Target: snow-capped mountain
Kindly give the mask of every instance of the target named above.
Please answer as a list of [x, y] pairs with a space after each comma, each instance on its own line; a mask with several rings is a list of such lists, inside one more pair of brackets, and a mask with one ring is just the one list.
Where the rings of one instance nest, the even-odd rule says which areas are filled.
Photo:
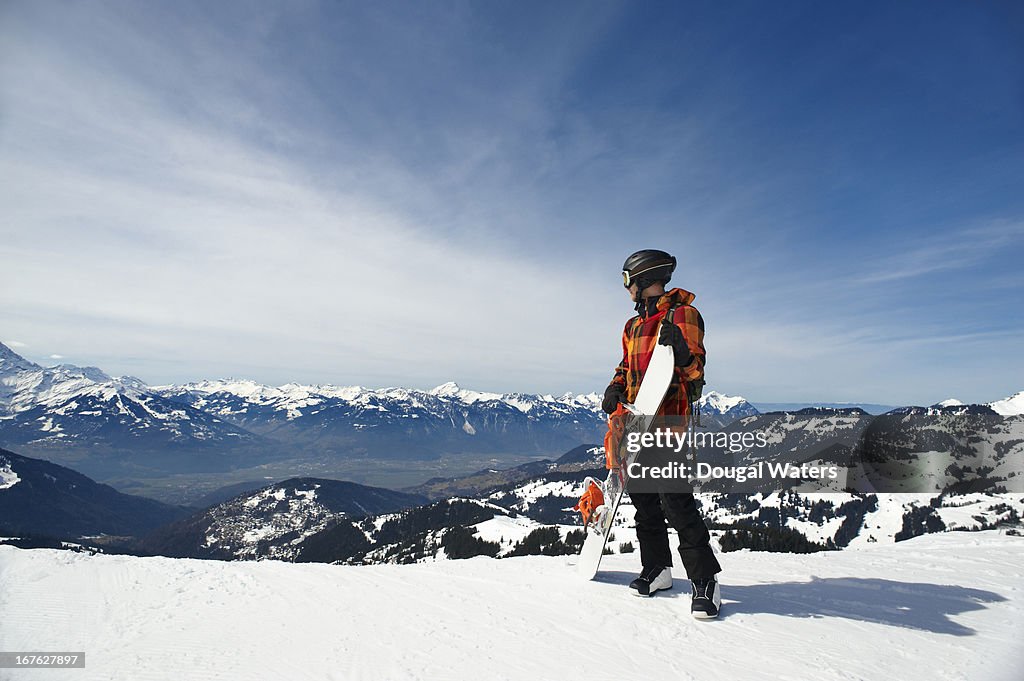
[[0, 343], [0, 416], [14, 415], [37, 406], [57, 407], [67, 402], [80, 394], [94, 392], [98, 386], [109, 392], [139, 393], [147, 388], [140, 379], [129, 376], [113, 378], [97, 367], [80, 367], [68, 364], [61, 364], [49, 367], [43, 367], [27, 360]]
[[293, 560], [298, 556], [302, 542], [309, 537], [350, 517], [357, 518], [399, 510], [427, 503], [422, 496], [360, 485], [349, 482], [311, 478], [297, 478], [273, 484], [257, 491], [244, 494], [161, 529], [144, 539], [139, 547], [146, 551], [168, 556], [232, 559], [256, 559], [265, 558]]
[[[179, 399], [255, 430], [272, 429], [271, 425], [322, 412], [334, 399], [372, 411], [388, 412], [391, 405], [397, 405], [403, 413], [434, 409], [446, 403], [468, 408], [473, 406], [508, 407], [539, 419], [555, 411], [562, 413], [590, 412], [600, 415], [601, 396], [596, 393], [580, 394], [567, 393], [562, 396], [483, 392], [464, 389], [454, 382], [448, 382], [427, 391], [401, 388], [369, 389], [358, 386], [304, 385], [292, 383], [277, 388], [246, 380], [227, 379], [218, 381], [205, 381], [177, 386], [156, 386], [151, 389], [174, 399]], [[759, 413], [745, 398], [711, 391], [699, 400], [702, 416], [725, 417], [719, 420], [727, 421]], [[474, 428], [470, 422], [467, 433]]]
[[146, 472], [224, 469], [237, 464], [240, 450], [261, 447], [262, 438], [225, 422], [216, 416], [166, 399], [158, 395], [112, 382], [83, 384], [63, 402], [37, 404], [0, 421], [0, 445], [68, 462], [77, 461], [91, 474], [106, 478], [132, 468], [136, 474]]
[[729, 396], [715, 391], [711, 391], [701, 397], [697, 403], [700, 411], [701, 425], [708, 428], [721, 428], [738, 419], [759, 414], [758, 410], [744, 398], [740, 396]]
[[[396, 459], [419, 459], [460, 452], [535, 454], [558, 453], [582, 442], [601, 440], [606, 425], [598, 394], [541, 395], [472, 391], [449, 382], [427, 391], [403, 388], [370, 389], [357, 386], [299, 385], [266, 386], [249, 380], [231, 379], [152, 387], [133, 377], [114, 378], [96, 368], [64, 365], [42, 368], [0, 345], [0, 444], [59, 459], [77, 446], [91, 450], [65, 460], [85, 460], [84, 467], [94, 475], [107, 475], [110, 469], [90, 465], [95, 451], [121, 452], [139, 458], [141, 452], [179, 453], [163, 458], [172, 465], [165, 472], [183, 472], [190, 456], [181, 457], [181, 450], [195, 449], [201, 459], [210, 449], [246, 449], [253, 461], [310, 454], [318, 457], [355, 456]], [[744, 399], [711, 392], [701, 400], [704, 427], [716, 427], [756, 411]], [[224, 468], [214, 460], [206, 468]], [[137, 460], [145, 467], [153, 462]]]
[[26, 395], [22, 397], [27, 391], [29, 381], [27, 376], [31, 374], [42, 375], [42, 367], [26, 360], [2, 343], [0, 343], [0, 417], [5, 416], [12, 411], [12, 405], [15, 400], [33, 402], [34, 396]]
[[1003, 416], [1024, 415], [1024, 390], [1009, 397], [987, 404], [995, 412]]
[[[151, 389], [168, 397], [182, 401], [258, 430], [270, 428], [285, 422], [320, 413], [340, 403], [371, 412], [399, 412], [411, 418], [419, 418], [446, 405], [502, 407], [509, 407], [525, 415], [532, 413], [537, 420], [550, 413], [599, 412], [601, 399], [597, 394], [577, 395], [568, 393], [560, 397], [510, 393], [504, 394], [464, 390], [452, 381], [427, 391], [401, 388], [369, 389], [358, 386], [306, 385], [292, 383], [277, 387], [267, 386], [248, 380], [227, 379], [216, 381], [204, 381], [182, 385], [156, 386]], [[466, 432], [472, 434], [471, 423]]]
[[597, 439], [606, 426], [597, 395], [531, 395], [518, 393], [500, 394], [466, 390], [451, 382], [427, 391], [402, 388], [369, 389], [356, 386], [304, 385], [264, 386], [251, 381], [225, 380], [153, 388], [162, 396], [214, 415], [247, 430], [307, 449], [312, 447], [322, 452], [342, 452], [386, 458], [431, 458], [443, 452], [547, 452], [563, 450], [580, 442]]
[[[260, 437], [225, 422], [217, 416], [168, 400], [134, 377], [113, 378], [96, 367], [80, 367], [64, 364], [51, 367], [42, 367], [26, 360], [0, 343], [0, 412], [5, 414], [0, 420], [0, 445], [65, 461], [81, 462], [92, 475], [106, 476], [126, 467], [147, 468], [153, 466], [153, 455], [170, 455], [179, 469], [196, 464], [202, 469], [217, 468], [216, 458], [231, 454], [240, 447], [257, 447]], [[188, 462], [190, 455], [201, 452], [202, 462]], [[206, 457], [213, 451], [218, 453], [212, 460]]]
[[289, 384], [275, 388], [250, 381], [205, 381], [184, 386], [151, 387], [132, 377], [113, 378], [97, 368], [66, 365], [40, 367], [0, 344], [0, 445], [75, 466], [101, 479], [224, 470], [284, 460], [310, 459], [312, 469], [341, 458], [435, 459], [442, 455], [465, 452], [482, 456], [506, 454], [525, 455], [561, 452], [580, 442], [597, 440], [604, 424], [597, 395], [540, 395], [481, 393], [446, 384], [429, 391]]

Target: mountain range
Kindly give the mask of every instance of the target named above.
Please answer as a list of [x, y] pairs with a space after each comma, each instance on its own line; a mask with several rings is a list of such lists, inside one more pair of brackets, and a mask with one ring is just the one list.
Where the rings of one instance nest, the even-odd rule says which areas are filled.
[[[589, 476], [604, 477], [604, 449], [595, 445], [580, 445], [554, 460], [535, 461], [510, 468], [492, 468], [456, 478], [437, 478], [399, 492], [320, 478], [295, 478], [244, 491], [202, 510], [175, 508], [120, 494], [63, 467], [0, 450], [0, 519], [0, 531], [52, 536], [79, 543], [96, 534], [129, 534], [140, 539], [104, 540], [120, 549], [180, 557], [361, 563], [425, 561], [439, 557], [512, 556], [527, 553], [564, 554], [576, 552], [582, 539], [574, 506]], [[895, 541], [933, 532], [1015, 526], [1024, 514], [1024, 495], [1006, 491], [1020, 492], [1017, 476], [1024, 439], [1024, 417], [999, 418], [987, 405], [948, 405], [944, 407], [911, 408], [876, 418], [859, 409], [814, 409], [745, 417], [728, 425], [727, 432], [765, 432], [770, 446], [734, 454], [735, 465], [752, 465], [759, 461], [849, 461], [880, 437], [910, 452], [928, 452], [924, 467], [906, 467], [907, 457], [886, 455], [899, 467], [901, 479], [927, 483], [902, 490], [798, 489], [792, 485], [739, 492], [729, 486], [705, 485], [697, 497], [723, 551], [741, 548], [800, 552]], [[623, 554], [635, 550], [636, 540], [627, 498], [610, 551]], [[964, 486], [984, 470], [989, 481], [983, 490]], [[703, 450], [700, 458], [706, 461], [722, 454]]]
[[[0, 447], [70, 467], [101, 482], [176, 504], [192, 504], [221, 487], [232, 491], [210, 499], [215, 502], [274, 481], [303, 476], [321, 479], [344, 479], [393, 488], [419, 485], [413, 492], [435, 499], [462, 492], [469, 472], [482, 471], [478, 478], [501, 477], [506, 483], [542, 468], [544, 463], [583, 443], [600, 442], [606, 428], [598, 394], [559, 396], [471, 391], [449, 382], [430, 390], [289, 384], [273, 387], [246, 380], [209, 380], [180, 385], [150, 386], [135, 377], [112, 377], [98, 368], [64, 364], [43, 368], [0, 344]], [[800, 409], [763, 415], [744, 398], [710, 391], [700, 401], [701, 425], [706, 429], [756, 428], [763, 424], [777, 441], [775, 450], [803, 451], [805, 444], [819, 444], [830, 422], [843, 437], [829, 456], [848, 454], [868, 414], [859, 409], [823, 409], [796, 419]], [[930, 410], [978, 409], [1006, 414], [1024, 412], [1024, 393], [986, 405], [964, 405], [950, 399]]]
[[[606, 427], [599, 394], [544, 395], [471, 391], [449, 382], [430, 390], [288, 384], [274, 388], [248, 380], [206, 380], [180, 385], [150, 386], [136, 377], [112, 377], [98, 368], [67, 365], [41, 367], [0, 344], [0, 446], [68, 465], [101, 480], [124, 484], [184, 475], [211, 475], [250, 470], [249, 478], [265, 478], [267, 466], [319, 475], [356, 462], [413, 462], [455, 457], [500, 460], [504, 457], [556, 456], [580, 443], [599, 441]], [[714, 428], [757, 411], [742, 398], [710, 392], [700, 401], [705, 425]], [[236, 475], [222, 483], [240, 482]]]

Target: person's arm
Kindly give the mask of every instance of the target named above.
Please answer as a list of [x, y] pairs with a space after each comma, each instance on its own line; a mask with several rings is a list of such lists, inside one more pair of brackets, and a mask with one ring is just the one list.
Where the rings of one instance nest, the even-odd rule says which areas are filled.
[[672, 324], [663, 324], [659, 336], [659, 343], [672, 346], [676, 365], [676, 379], [688, 382], [703, 380], [706, 354], [703, 341], [704, 335], [704, 322], [699, 312], [691, 306], [683, 306], [676, 309]]
[[691, 356], [690, 362], [680, 367], [681, 377], [688, 382], [702, 380], [704, 376], [704, 368], [706, 357], [706, 351], [704, 345], [704, 322], [699, 312], [691, 306], [685, 306], [676, 312], [676, 323], [681, 329]]

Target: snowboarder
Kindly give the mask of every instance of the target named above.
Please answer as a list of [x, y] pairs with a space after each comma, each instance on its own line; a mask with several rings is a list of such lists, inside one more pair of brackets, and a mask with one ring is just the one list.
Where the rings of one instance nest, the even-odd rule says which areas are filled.
[[[658, 415], [690, 418], [693, 401], [697, 397], [704, 378], [705, 349], [703, 343], [704, 323], [700, 313], [691, 305], [695, 295], [681, 288], [665, 289], [676, 266], [676, 259], [665, 251], [647, 249], [629, 255], [623, 266], [623, 283], [635, 304], [637, 315], [627, 320], [622, 337], [623, 356], [604, 395], [602, 407], [606, 413], [614, 413], [620, 402], [632, 402], [640, 385], [655, 343], [670, 345], [674, 351], [676, 374]], [[717, 617], [720, 606], [720, 589], [716, 575], [722, 570], [710, 544], [710, 535], [691, 492], [631, 492], [642, 566], [641, 574], [629, 585], [640, 595], [651, 596], [659, 590], [672, 588], [672, 562], [667, 524], [678, 532], [680, 560], [692, 586], [691, 611], [695, 617], [705, 619]], [[673, 313], [672, 323], [659, 324], [671, 309]]]

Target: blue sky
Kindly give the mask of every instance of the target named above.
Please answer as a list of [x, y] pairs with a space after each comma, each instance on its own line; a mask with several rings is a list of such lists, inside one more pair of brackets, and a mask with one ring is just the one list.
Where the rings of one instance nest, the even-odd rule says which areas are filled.
[[452, 379], [477, 389], [552, 392], [602, 390], [617, 359], [619, 332], [632, 309], [620, 285], [619, 267], [630, 251], [654, 247], [677, 253], [681, 264], [673, 283], [694, 291], [708, 327], [710, 387], [758, 401], [852, 401], [929, 404], [952, 395], [966, 401], [991, 401], [1023, 389], [1024, 123], [1024, 14], [1016, 3], [596, 3], [262, 3], [12, 3], [0, 7], [0, 339], [33, 360], [91, 364], [159, 383], [238, 375], [277, 385], [286, 381], [427, 387]]

